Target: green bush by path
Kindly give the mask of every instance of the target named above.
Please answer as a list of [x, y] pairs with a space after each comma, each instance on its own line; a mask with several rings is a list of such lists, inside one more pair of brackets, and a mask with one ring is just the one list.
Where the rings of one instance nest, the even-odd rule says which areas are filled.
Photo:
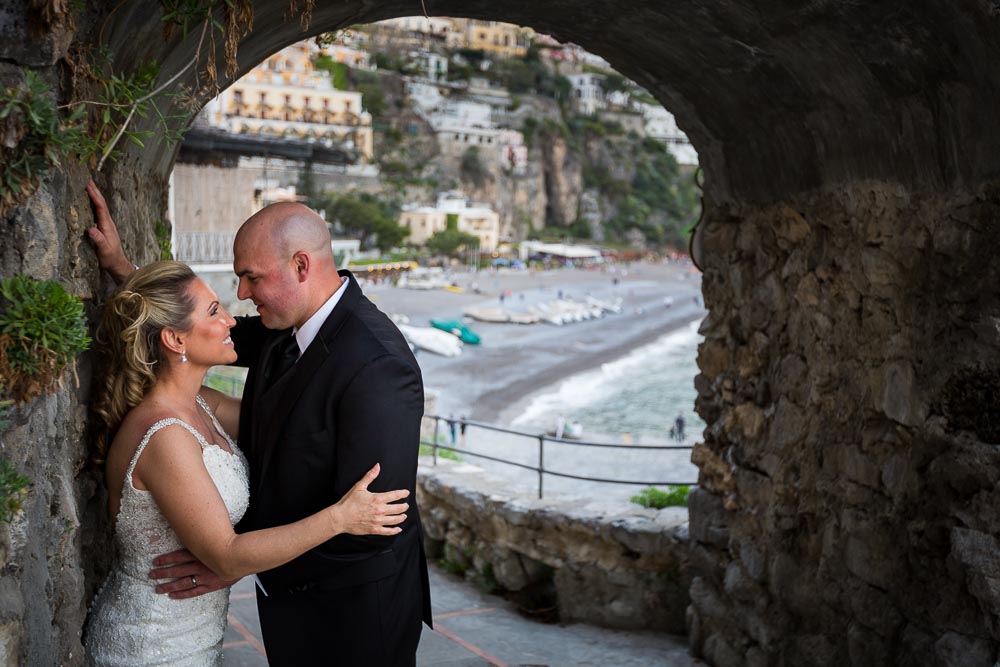
[[666, 491], [651, 486], [645, 488], [638, 494], [631, 497], [631, 502], [649, 508], [662, 509], [666, 507], [670, 507], [679, 506], [686, 507], [688, 503], [688, 498], [690, 491], [690, 486], [668, 486]]

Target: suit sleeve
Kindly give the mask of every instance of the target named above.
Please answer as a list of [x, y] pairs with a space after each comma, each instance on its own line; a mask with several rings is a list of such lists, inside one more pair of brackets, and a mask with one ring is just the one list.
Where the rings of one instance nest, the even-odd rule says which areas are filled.
[[[374, 360], [359, 371], [348, 387], [338, 409], [337, 462], [335, 486], [342, 495], [376, 463], [380, 464], [380, 474], [368, 489], [374, 493], [406, 488], [410, 491], [410, 505], [414, 501], [421, 418], [424, 410], [422, 381], [419, 373], [411, 365], [396, 357], [389, 355]], [[391, 544], [394, 537], [369, 536], [364, 538], [370, 545]], [[406, 524], [414, 523], [415, 512], [409, 512]]]

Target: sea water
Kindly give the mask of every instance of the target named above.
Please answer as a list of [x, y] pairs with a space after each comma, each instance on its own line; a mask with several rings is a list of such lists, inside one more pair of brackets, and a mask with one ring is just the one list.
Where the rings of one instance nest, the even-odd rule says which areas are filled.
[[578, 423], [582, 429], [581, 437], [586, 440], [630, 441], [661, 444], [674, 444], [669, 432], [679, 414], [685, 422], [685, 444], [692, 444], [700, 438], [705, 425], [694, 411], [695, 396], [694, 378], [699, 371], [696, 364], [697, 347], [702, 338], [697, 332], [700, 321], [695, 321], [645, 346], [636, 349], [624, 357], [566, 379], [550, 390], [544, 391], [531, 400], [523, 413], [514, 420], [513, 426], [552, 430], [560, 416], [568, 423]]

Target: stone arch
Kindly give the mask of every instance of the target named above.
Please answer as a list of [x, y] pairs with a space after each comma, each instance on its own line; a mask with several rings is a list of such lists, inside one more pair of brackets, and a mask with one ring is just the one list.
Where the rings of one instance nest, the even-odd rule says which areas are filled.
[[[959, 654], [989, 664], [1000, 646], [1000, 579], [996, 415], [1000, 265], [992, 256], [1000, 238], [1000, 135], [994, 122], [1000, 107], [1000, 31], [993, 3], [749, 3], [653, 2], [427, 0], [434, 15], [500, 20], [527, 25], [600, 54], [663, 101], [692, 139], [708, 175], [703, 230], [706, 341], [699, 352], [698, 409], [710, 427], [693, 456], [701, 470], [701, 489], [692, 497], [692, 649], [714, 665], [948, 663]], [[90, 563], [102, 557], [93, 478], [82, 472], [86, 390], [69, 388], [24, 408], [4, 442], [36, 481], [27, 513], [3, 538], [6, 593], [0, 603], [0, 643], [30, 664], [78, 663], [84, 594], [94, 586]], [[22, 66], [40, 71], [52, 84], [61, 82], [58, 62], [72, 44], [95, 43], [100, 33], [119, 66], [156, 58], [164, 80], [181, 69], [195, 49], [177, 33], [165, 41], [157, 4], [135, 0], [107, 9], [87, 9], [71, 23], [53, 23], [38, 33], [27, 0], [0, 17], [0, 79], [15, 81]], [[99, 293], [99, 277], [81, 236], [89, 218], [82, 190], [88, 170], [74, 164], [48, 177], [38, 192], [5, 219], [0, 272], [58, 276], [90, 298]], [[155, 245], [151, 228], [165, 212], [166, 180], [177, 149], [155, 144], [131, 148], [102, 178], [135, 259], [150, 259]], [[285, 19], [285, 0], [257, 0], [254, 28], [240, 43], [240, 73], [303, 35], [297, 17]], [[315, 4], [308, 34], [420, 12], [420, 3], [347, 1]], [[83, 387], [93, 371], [83, 359]]]

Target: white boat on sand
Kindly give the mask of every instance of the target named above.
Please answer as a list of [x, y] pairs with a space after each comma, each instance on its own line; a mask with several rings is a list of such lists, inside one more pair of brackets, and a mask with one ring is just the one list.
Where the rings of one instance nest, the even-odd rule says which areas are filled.
[[462, 341], [452, 334], [432, 327], [418, 327], [400, 324], [399, 328], [408, 342], [420, 349], [444, 356], [451, 357], [461, 354], [463, 345]]

